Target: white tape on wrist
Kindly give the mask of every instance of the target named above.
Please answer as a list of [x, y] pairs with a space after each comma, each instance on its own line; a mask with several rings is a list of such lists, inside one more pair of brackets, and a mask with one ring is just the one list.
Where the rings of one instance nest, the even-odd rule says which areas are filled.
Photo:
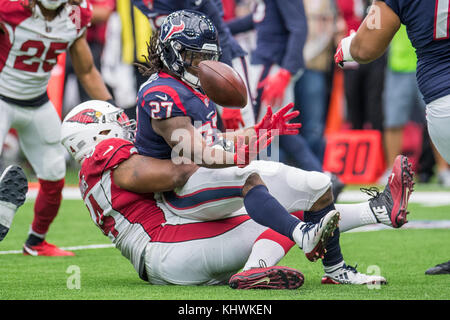
[[354, 32], [347, 37], [341, 40], [341, 45], [343, 53], [343, 61], [354, 61], [353, 57], [351, 56], [350, 49], [351, 43], [353, 39], [356, 35], [356, 32]]

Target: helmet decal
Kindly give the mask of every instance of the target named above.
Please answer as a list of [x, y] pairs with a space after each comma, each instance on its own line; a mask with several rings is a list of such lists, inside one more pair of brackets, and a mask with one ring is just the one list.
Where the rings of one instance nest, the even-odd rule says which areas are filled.
[[[180, 21], [182, 22], [178, 25], [176, 25], [172, 24], [170, 28], [170, 29], [167, 34], [164, 38], [163, 41], [165, 41], [174, 34], [183, 32], [185, 29], [185, 25], [184, 21]], [[167, 24], [166, 27], [168, 27]]]
[[85, 109], [65, 121], [70, 122], [74, 122], [86, 124], [95, 123], [99, 123], [102, 113], [93, 109]]

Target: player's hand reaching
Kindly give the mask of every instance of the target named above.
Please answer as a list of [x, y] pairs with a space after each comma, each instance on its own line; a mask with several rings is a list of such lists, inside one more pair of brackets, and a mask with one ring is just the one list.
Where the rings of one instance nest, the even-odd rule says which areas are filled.
[[291, 74], [287, 69], [280, 68], [280, 70], [275, 74], [267, 76], [265, 79], [258, 84], [258, 89], [263, 88], [263, 92], [261, 97], [261, 101], [266, 104], [271, 105], [278, 105], [282, 103], [284, 97], [285, 91], [291, 79]]
[[223, 108], [222, 115], [221, 114], [222, 121], [225, 127], [225, 129], [235, 130], [239, 129], [239, 125], [242, 125], [243, 128], [245, 124], [244, 124], [242, 117], [240, 109], [227, 108]]
[[298, 116], [301, 112], [297, 111], [288, 112], [293, 108], [294, 104], [290, 103], [274, 114], [273, 115], [271, 106], [267, 106], [267, 111], [265, 115], [261, 121], [257, 124], [254, 127], [257, 137], [266, 132], [272, 137], [282, 135], [294, 135], [299, 134], [299, 130], [303, 124], [299, 123], [290, 123], [288, 122]]
[[259, 137], [257, 136], [250, 136], [248, 145], [245, 142], [245, 136], [237, 136], [234, 158], [234, 162], [238, 167], [242, 168], [248, 165], [252, 161], [256, 159], [259, 152], [260, 152], [269, 146], [273, 139], [267, 131], [266, 133]]
[[340, 41], [335, 54], [334, 57], [335, 63], [342, 68], [344, 67], [344, 62], [350, 61], [354, 61], [350, 53], [350, 48], [351, 42], [356, 35], [356, 32], [352, 29], [349, 36], [344, 38]]

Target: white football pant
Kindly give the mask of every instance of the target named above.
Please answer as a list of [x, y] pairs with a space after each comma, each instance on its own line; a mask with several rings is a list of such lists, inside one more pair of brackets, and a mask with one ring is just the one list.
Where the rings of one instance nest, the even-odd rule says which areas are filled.
[[64, 156], [65, 151], [60, 142], [60, 135], [61, 121], [55, 109], [50, 101], [39, 107], [22, 107], [0, 100], [0, 154], [7, 134], [10, 128], [15, 128], [19, 134], [20, 147], [30, 163], [39, 179], [51, 181], [57, 181], [65, 177], [66, 165]]

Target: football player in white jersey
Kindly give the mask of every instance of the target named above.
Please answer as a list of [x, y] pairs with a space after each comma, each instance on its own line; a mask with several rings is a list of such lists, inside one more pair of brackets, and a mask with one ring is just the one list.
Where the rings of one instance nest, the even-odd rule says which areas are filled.
[[[191, 285], [224, 283], [231, 275], [230, 284], [233, 288], [296, 288], [302, 284], [303, 276], [297, 271], [290, 268], [275, 266], [296, 242], [251, 220], [242, 206], [231, 214], [227, 214], [229, 203], [223, 206], [205, 208], [205, 216], [181, 216], [165, 201], [153, 193], [185, 188], [192, 176], [200, 170], [193, 165], [174, 165], [171, 161], [139, 155], [131, 142], [134, 124], [128, 121], [121, 110], [105, 102], [97, 101], [88, 101], [74, 108], [64, 119], [62, 127], [62, 143], [75, 159], [82, 163], [80, 174], [80, 188], [82, 196], [94, 222], [116, 245], [123, 255], [130, 260], [141, 277], [155, 284], [172, 284]], [[335, 205], [341, 215], [339, 231], [343, 232], [367, 224], [380, 223], [399, 228], [396, 212], [405, 212], [409, 196], [406, 191], [410, 191], [412, 174], [405, 157], [399, 156], [394, 172], [384, 192], [366, 202], [358, 204]], [[280, 181], [287, 178], [282, 170], [278, 170], [279, 175], [262, 174], [263, 180], [284, 206], [303, 200], [307, 190], [301, 190], [301, 181], [295, 186], [285, 181], [284, 186]], [[355, 268], [343, 264], [332, 270], [327, 271], [321, 283], [343, 283], [354, 284], [385, 283], [386, 279], [377, 275], [371, 276], [357, 272]], [[299, 177], [301, 170], [293, 168], [287, 172], [293, 177]], [[314, 241], [311, 232], [305, 231], [303, 241]], [[316, 225], [300, 223], [313, 231], [319, 230]], [[301, 214], [288, 210], [293, 215], [301, 219]], [[269, 276], [270, 282], [258, 281]], [[205, 177], [204, 183], [207, 187], [210, 179]], [[401, 216], [401, 223], [406, 223], [406, 217]], [[213, 215], [215, 219], [207, 219], [206, 215]], [[243, 267], [243, 272], [232, 275]], [[305, 246], [298, 243], [306, 253]], [[260, 266], [260, 261], [264, 261], [264, 266]]]
[[107, 100], [112, 98], [93, 62], [92, 56], [84, 35], [92, 15], [91, 6], [84, 0], [78, 0], [73, 4], [66, 0], [0, 0], [0, 152], [8, 130], [13, 127], [18, 131], [21, 148], [36, 173], [40, 186], [34, 209], [34, 219], [31, 225], [28, 237], [23, 248], [23, 253], [27, 255], [58, 256], [73, 255], [72, 252], [65, 251], [45, 241], [46, 234], [60, 207], [66, 169], [63, 149], [59, 142], [61, 121], [47, 94], [47, 85], [58, 55], [64, 51], [68, 51], [78, 78], [90, 96], [96, 99]]

